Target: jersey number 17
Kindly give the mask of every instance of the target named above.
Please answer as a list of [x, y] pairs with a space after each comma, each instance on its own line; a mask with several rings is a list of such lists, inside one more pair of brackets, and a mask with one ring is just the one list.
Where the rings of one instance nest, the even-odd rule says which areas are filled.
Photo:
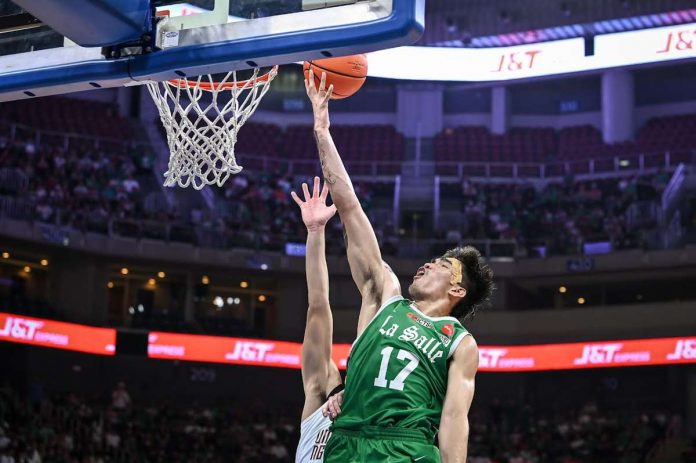
[[419, 364], [419, 360], [411, 352], [401, 349], [397, 353], [396, 358], [399, 360], [408, 362], [400, 372], [396, 376], [393, 380], [389, 381], [386, 378], [387, 370], [394, 347], [386, 347], [381, 351], [382, 359], [378, 376], [374, 379], [374, 385], [383, 388], [389, 388], [394, 390], [403, 391], [405, 381], [410, 374], [416, 369]]

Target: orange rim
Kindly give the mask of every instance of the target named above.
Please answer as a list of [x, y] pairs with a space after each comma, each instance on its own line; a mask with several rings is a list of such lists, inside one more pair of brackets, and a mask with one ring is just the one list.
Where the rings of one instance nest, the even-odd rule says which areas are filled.
[[173, 79], [165, 81], [170, 85], [181, 88], [199, 88], [206, 91], [212, 91], [227, 90], [235, 88], [245, 88], [252, 81], [254, 86], [259, 83], [264, 83], [269, 81], [271, 74], [275, 72], [277, 73], [278, 67], [277, 65], [272, 67], [272, 69], [263, 75], [254, 79], [250, 79], [233, 82], [223, 82], [225, 83], [205, 81], [201, 80], [200, 82], [186, 79]]

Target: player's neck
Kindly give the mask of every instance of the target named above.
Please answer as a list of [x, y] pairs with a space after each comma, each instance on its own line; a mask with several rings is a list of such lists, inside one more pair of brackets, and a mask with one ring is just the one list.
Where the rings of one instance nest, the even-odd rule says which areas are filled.
[[442, 317], [450, 315], [450, 310], [449, 301], [444, 300], [440, 299], [436, 300], [420, 299], [422, 300], [413, 300], [413, 303], [421, 312], [430, 317]]

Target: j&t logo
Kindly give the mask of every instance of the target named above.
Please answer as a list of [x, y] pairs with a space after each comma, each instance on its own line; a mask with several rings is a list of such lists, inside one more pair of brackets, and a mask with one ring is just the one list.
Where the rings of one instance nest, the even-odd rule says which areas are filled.
[[683, 30], [678, 32], [670, 32], [667, 37], [666, 43], [663, 48], [657, 51], [658, 54], [667, 53], [675, 51], [680, 52], [693, 50], [694, 46], [694, 38], [696, 35], [696, 30]]
[[274, 344], [270, 343], [247, 341], [240, 341], [236, 343], [233, 353], [226, 354], [226, 358], [230, 360], [238, 360], [260, 362], [264, 361], [267, 353], [273, 349]]
[[497, 367], [500, 359], [508, 352], [507, 349], [493, 349], [479, 348], [479, 362], [481, 367], [488, 368], [493, 368]]
[[39, 321], [31, 320], [15, 317], [8, 317], [4, 327], [0, 332], [0, 337], [9, 337], [26, 340], [33, 340], [36, 333], [37, 329], [43, 327], [44, 323]]
[[595, 364], [608, 364], [613, 362], [616, 353], [622, 348], [622, 344], [616, 343], [618, 344], [610, 344], [588, 345], [584, 346], [582, 357], [574, 359], [574, 365]]
[[675, 351], [667, 355], [667, 360], [696, 359], [696, 339], [684, 339], [678, 340], [675, 347]]

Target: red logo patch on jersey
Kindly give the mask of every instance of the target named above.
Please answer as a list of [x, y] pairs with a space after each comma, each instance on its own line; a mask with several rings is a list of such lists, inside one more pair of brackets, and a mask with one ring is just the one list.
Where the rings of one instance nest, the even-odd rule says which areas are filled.
[[419, 317], [415, 314], [411, 312], [407, 313], [408, 318], [409, 318], [415, 322], [427, 328], [428, 328], [432, 329], [433, 327], [432, 323]]
[[447, 324], [443, 326], [442, 327], [441, 329], [443, 333], [450, 337], [452, 337], [454, 333], [454, 326], [451, 324]]

